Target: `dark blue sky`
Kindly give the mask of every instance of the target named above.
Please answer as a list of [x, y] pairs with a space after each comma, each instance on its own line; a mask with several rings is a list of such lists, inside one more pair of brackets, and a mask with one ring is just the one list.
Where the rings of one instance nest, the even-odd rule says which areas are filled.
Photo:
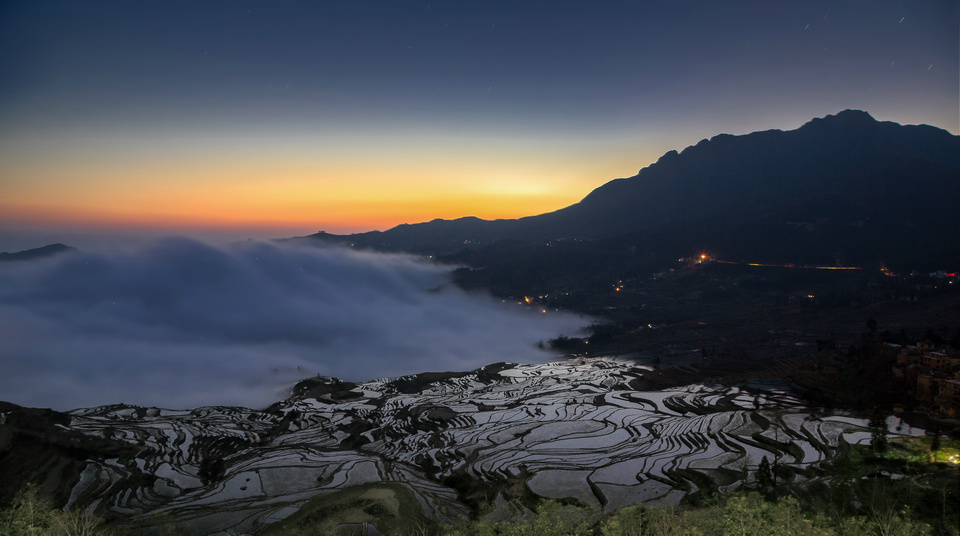
[[[158, 226], [163, 220], [198, 226], [260, 225], [362, 230], [435, 217], [515, 217], [561, 208], [612, 178], [633, 174], [668, 149], [679, 149], [720, 132], [739, 134], [769, 128], [794, 129], [807, 120], [849, 108], [865, 109], [880, 120], [932, 124], [958, 134], [958, 1], [561, 2], [427, 2], [215, 2], [6, 1], [0, 8], [0, 176], [7, 226], [39, 224], [29, 214], [53, 214], [73, 224]], [[217, 198], [207, 220], [197, 215], [201, 199]]]

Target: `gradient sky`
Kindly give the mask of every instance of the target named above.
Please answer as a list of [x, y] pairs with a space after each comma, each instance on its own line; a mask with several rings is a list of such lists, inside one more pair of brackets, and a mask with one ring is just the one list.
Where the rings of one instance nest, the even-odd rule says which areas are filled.
[[510, 218], [547, 212], [574, 203], [607, 180], [632, 175], [669, 149], [681, 149], [720, 132], [740, 134], [773, 128], [794, 129], [810, 119], [850, 108], [866, 110], [879, 120], [930, 124], [958, 134], [960, 4], [954, 0], [908, 1], [592, 1], [376, 2], [359, 0], [314, 2], [32, 1], [7, 1], [0, 5], [0, 249], [33, 232], [56, 236], [88, 230], [103, 232], [221, 232], [232, 237], [363, 231], [441, 217]]

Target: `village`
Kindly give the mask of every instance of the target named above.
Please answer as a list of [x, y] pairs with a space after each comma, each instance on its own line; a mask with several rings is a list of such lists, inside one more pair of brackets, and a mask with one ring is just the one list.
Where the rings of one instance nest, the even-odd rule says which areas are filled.
[[[884, 352], [896, 352], [896, 363], [892, 368], [894, 378], [902, 381], [918, 405], [914, 407], [914, 412], [925, 412], [929, 414], [953, 419], [957, 418], [960, 405], [960, 352], [947, 346], [938, 346], [927, 340], [912, 346], [903, 346], [889, 343], [885, 345]], [[903, 411], [903, 407], [898, 405], [893, 409]]]

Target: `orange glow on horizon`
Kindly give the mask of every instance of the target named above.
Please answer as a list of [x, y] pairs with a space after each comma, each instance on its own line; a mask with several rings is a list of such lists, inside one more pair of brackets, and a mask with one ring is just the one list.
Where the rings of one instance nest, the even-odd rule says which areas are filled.
[[295, 136], [269, 138], [217, 132], [196, 134], [144, 131], [123, 138], [113, 132], [88, 133], [63, 132], [45, 136], [9, 138], [0, 167], [4, 183], [0, 200], [0, 225], [11, 227], [81, 226], [87, 228], [156, 230], [258, 228], [327, 230], [338, 234], [388, 229], [401, 224], [472, 216], [484, 219], [512, 219], [554, 211], [577, 202], [604, 182], [635, 173], [638, 156], [634, 143], [584, 143], [540, 136], [521, 139], [447, 132], [411, 135], [408, 140], [398, 134], [376, 136], [366, 145], [330, 138]]
[[132, 166], [82, 166], [67, 169], [63, 162], [27, 169], [0, 165], [0, 174], [19, 179], [9, 181], [0, 200], [0, 225], [52, 226], [57, 225], [116, 228], [170, 229], [250, 227], [313, 228], [330, 232], [357, 232], [388, 229], [400, 224], [473, 216], [485, 219], [512, 219], [555, 211], [579, 201], [586, 193], [614, 176], [610, 173], [566, 170], [566, 176], [552, 165], [539, 169], [514, 168], [490, 162], [486, 168], [459, 170], [455, 178], [449, 178], [452, 166], [417, 166], [387, 170], [388, 166], [329, 167], [263, 166], [203, 166], [187, 169], [178, 165], [141, 170]]
[[21, 225], [43, 227], [72, 227], [138, 230], [170, 230], [247, 228], [276, 229], [302, 228], [341, 234], [388, 229], [404, 223], [419, 223], [439, 218], [450, 219], [471, 216], [487, 219], [511, 219], [553, 211], [568, 204], [565, 199], [547, 198], [528, 199], [503, 196], [478, 196], [448, 199], [352, 201], [268, 201], [258, 205], [249, 200], [194, 198], [178, 203], [121, 203], [111, 206], [100, 205], [93, 208], [65, 203], [49, 204], [14, 204], [0, 200], [0, 225]]

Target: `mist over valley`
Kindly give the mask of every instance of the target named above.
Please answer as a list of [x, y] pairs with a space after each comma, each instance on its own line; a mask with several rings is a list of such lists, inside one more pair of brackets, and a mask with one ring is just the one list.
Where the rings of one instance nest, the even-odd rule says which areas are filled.
[[463, 371], [501, 360], [536, 362], [551, 356], [534, 345], [563, 334], [574, 336], [590, 321], [573, 313], [533, 311], [477, 293], [467, 293], [449, 283], [453, 268], [408, 255], [361, 252], [344, 248], [251, 241], [217, 246], [185, 238], [170, 238], [123, 250], [69, 251], [45, 258], [0, 264], [0, 348], [7, 372], [0, 380], [4, 400], [22, 405], [65, 409], [119, 403], [182, 409], [205, 405], [231, 405], [260, 408], [285, 397], [295, 381], [318, 374], [355, 381], [433, 371]]

